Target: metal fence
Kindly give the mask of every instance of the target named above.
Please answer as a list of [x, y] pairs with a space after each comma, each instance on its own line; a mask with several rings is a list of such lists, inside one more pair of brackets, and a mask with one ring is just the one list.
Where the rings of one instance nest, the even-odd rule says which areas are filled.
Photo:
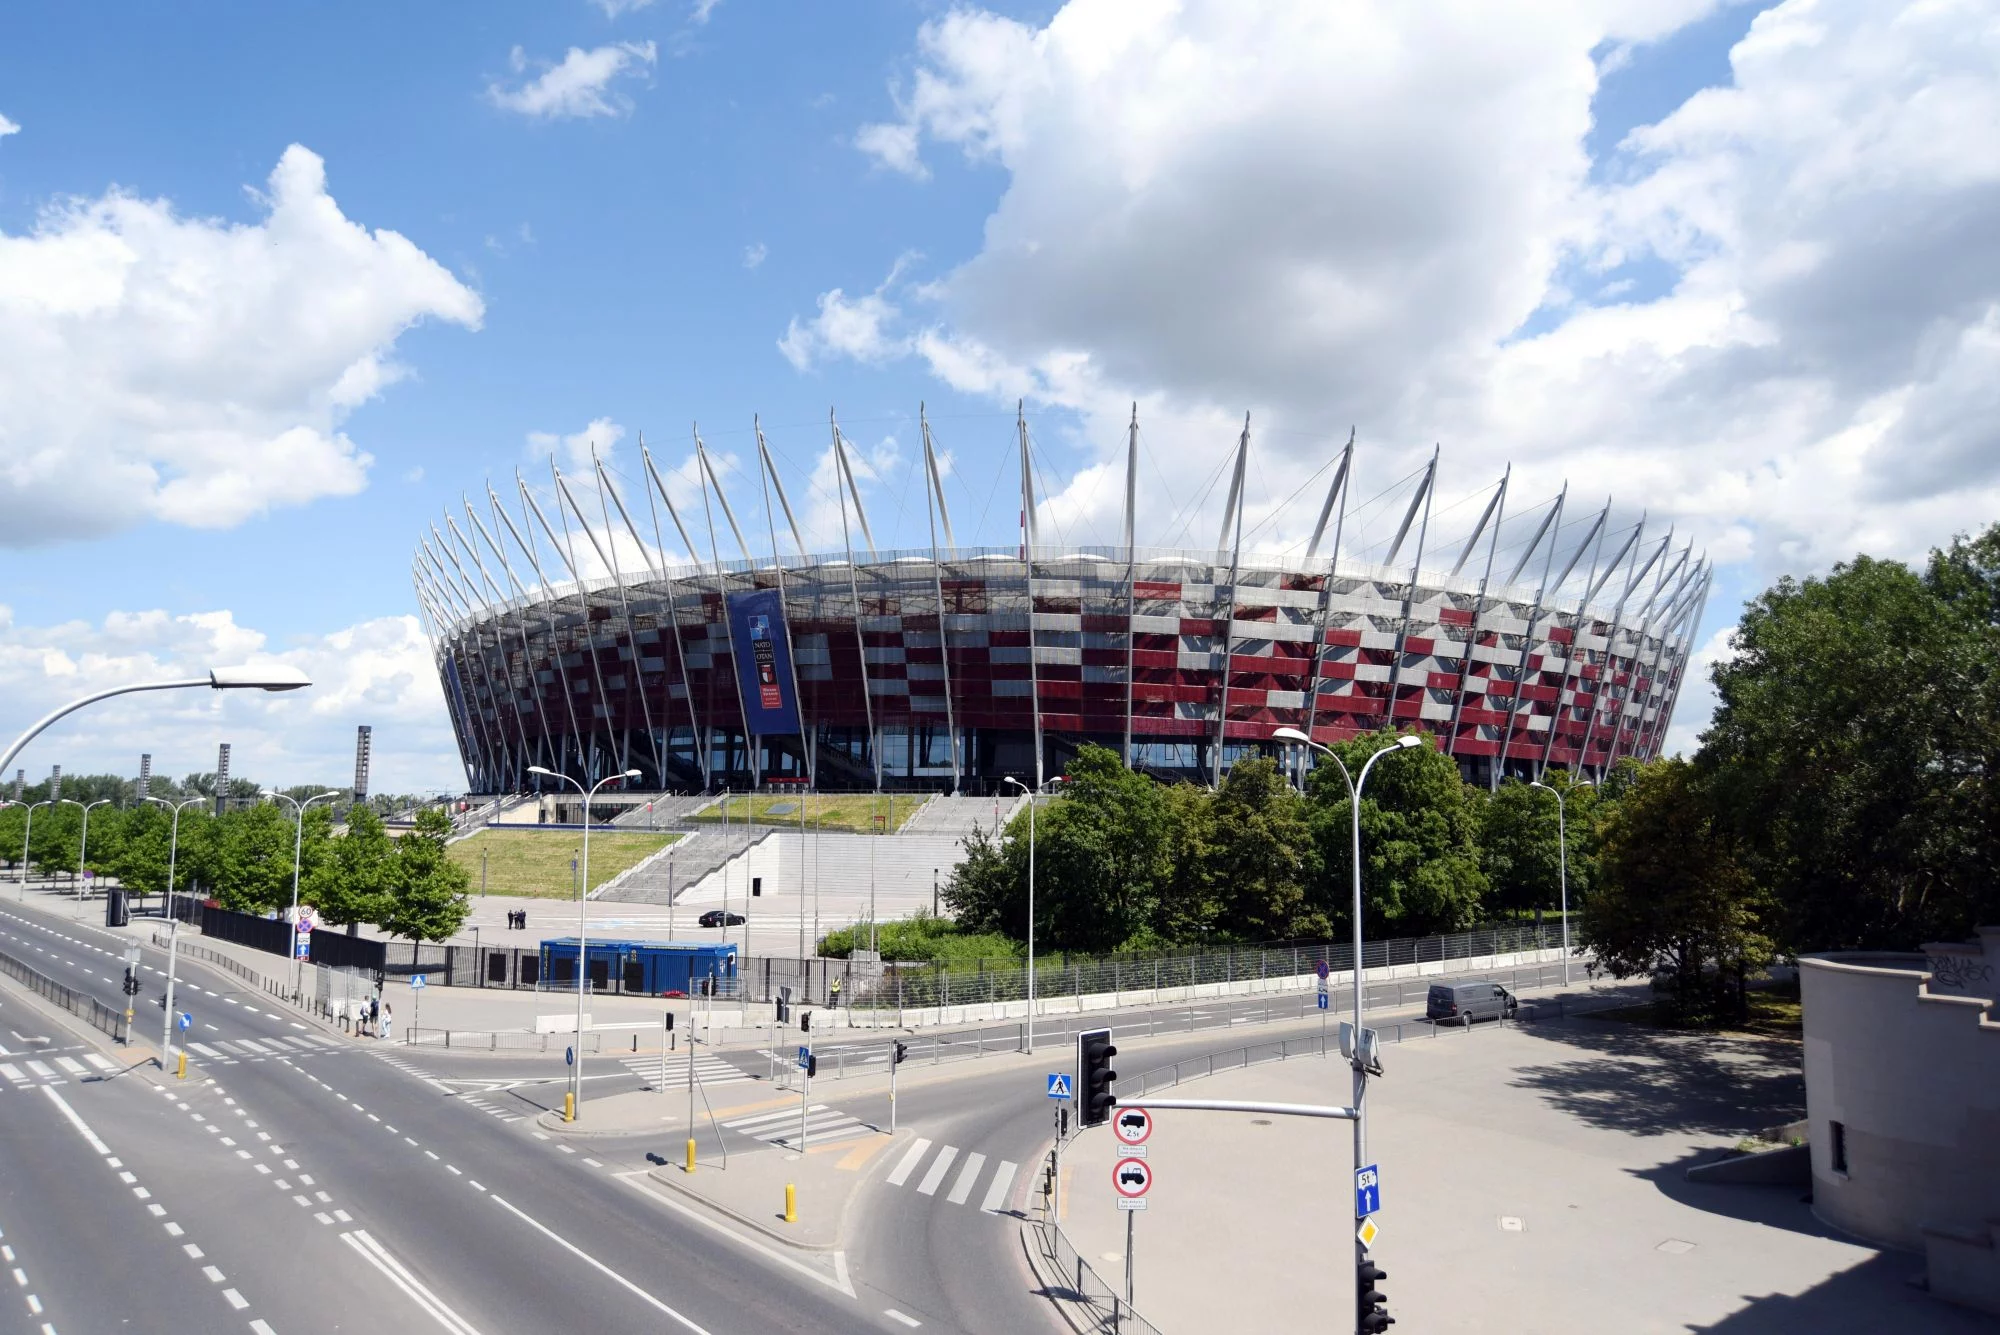
[[41, 996], [121, 1042], [128, 1038], [123, 1011], [115, 1010], [52, 979], [12, 956], [0, 952], [0, 971]]
[[1045, 1296], [1069, 1306], [1068, 1316], [1077, 1329], [1109, 1335], [1160, 1335], [1159, 1329], [1124, 1302], [1122, 1292], [1097, 1274], [1083, 1258], [1045, 1208], [1041, 1217], [1029, 1222], [1028, 1231], [1037, 1266], [1057, 1281], [1046, 1285]]

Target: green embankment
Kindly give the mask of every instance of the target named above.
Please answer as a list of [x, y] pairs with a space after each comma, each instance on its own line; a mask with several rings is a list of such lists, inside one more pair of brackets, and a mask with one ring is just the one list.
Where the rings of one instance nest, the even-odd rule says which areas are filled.
[[[483, 875], [486, 894], [565, 899], [574, 898], [577, 879], [571, 859], [580, 859], [582, 844], [581, 831], [559, 831], [488, 829], [449, 846], [446, 853], [469, 872], [471, 892], [479, 894]], [[597, 887], [680, 837], [672, 833], [593, 832], [590, 839], [589, 887]]]

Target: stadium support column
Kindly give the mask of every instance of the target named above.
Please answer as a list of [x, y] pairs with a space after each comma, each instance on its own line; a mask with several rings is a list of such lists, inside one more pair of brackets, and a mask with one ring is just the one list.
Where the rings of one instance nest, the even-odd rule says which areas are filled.
[[[552, 736], [533, 659], [533, 654], [526, 624], [527, 591], [508, 561], [503, 550], [471, 506], [468, 498], [465, 502], [468, 519], [499, 563], [518, 601], [514, 609], [517, 635], [521, 648], [524, 688], [530, 696], [541, 730], [541, 759], [548, 759], [545, 753]], [[532, 761], [538, 759], [536, 748], [527, 747], [524, 740], [525, 759]], [[497, 513], [497, 498], [488, 484], [487, 489], [489, 503]]]
[[[698, 468], [701, 476], [704, 514], [708, 529], [716, 590], [731, 661], [730, 678], [732, 690], [737, 696], [745, 746], [745, 757], [753, 789], [760, 784], [760, 767], [758, 761], [761, 740], [751, 733], [747, 712], [747, 702], [743, 696], [732, 623], [728, 613], [725, 578], [719, 557], [719, 548], [709, 498], [711, 485], [721, 500], [725, 515], [744, 555], [748, 557], [748, 550], [708, 458], [697, 428], [693, 430]], [[715, 677], [711, 667], [711, 683]]]
[[1488, 503], [1451, 572], [1454, 578], [1461, 572], [1490, 520], [1492, 524], [1492, 533], [1482, 575], [1474, 601], [1473, 612], [1462, 654], [1451, 716], [1447, 727], [1445, 753], [1456, 757], [1459, 726], [1481, 623], [1484, 615], [1499, 533], [1504, 521], [1504, 503], [1511, 477], [1511, 465], [1508, 465], [1492, 499]]
[[[591, 660], [594, 679], [596, 675], [596, 661], [588, 640], [588, 606], [582, 580], [564, 540], [556, 537], [534, 497], [524, 486], [522, 493], [524, 501], [567, 570], [577, 593], [580, 629], [577, 643], [580, 651]], [[576, 733], [580, 766], [587, 776], [594, 776], [594, 767], [592, 763], [594, 716], [593, 710], [590, 726]], [[551, 591], [552, 622], [562, 600]], [[559, 656], [564, 649], [561, 640], [557, 638], [553, 647]], [[558, 513], [567, 532], [567, 517], [559, 507]], [[555, 464], [551, 458], [551, 471], [555, 473]], [[599, 685], [599, 698], [603, 694]]]
[[[1397, 693], [1402, 682], [1403, 662], [1427, 537], [1438, 456], [1438, 449], [1436, 445], [1422, 484], [1420, 498], [1413, 498], [1412, 514], [1415, 510], [1415, 499], [1421, 499], [1423, 507], [1410, 579], [1407, 586], [1391, 666], [1387, 723], [1392, 730], [1396, 728]], [[1393, 562], [1394, 554], [1409, 526], [1410, 516], [1406, 515], [1403, 525], [1392, 548], [1389, 561]]]
[[1711, 564], [1705, 569], [1696, 592], [1686, 608], [1674, 633], [1680, 648], [1670, 670], [1669, 682], [1661, 691], [1652, 726], [1635, 747], [1635, 753], [1650, 757], [1654, 752], [1661, 734], [1666, 728], [1691, 655], [1694, 637], [1698, 634], [1701, 612], [1705, 607], [1712, 587], [1713, 569]]
[[1303, 565], [1309, 569], [1330, 516], [1335, 520], [1333, 541], [1329, 549], [1329, 566], [1323, 585], [1315, 631], [1314, 649], [1311, 658], [1306, 734], [1312, 738], [1316, 724], [1317, 702], [1333, 591], [1344, 524], [1348, 481], [1355, 444], [1355, 429], [1350, 427], [1350, 436], [1307, 547]]
[[1038, 536], [1029, 441], [1024, 412], [1024, 401], [1017, 400], [1017, 432], [1021, 478], [1020, 529], [1027, 616], [1028, 656], [1036, 789], [1044, 782], [1044, 739], [1039, 693], [1039, 671], [1035, 626], [1034, 561]]
[[[429, 586], [429, 576], [413, 554], [412, 579], [420, 610], [426, 623], [433, 654], [433, 662], [443, 679], [447, 652], [444, 646], [446, 619], [437, 600], [437, 596]], [[468, 739], [470, 722], [463, 714], [448, 688], [445, 692], [448, 714], [453, 722], [454, 739], [461, 755], [461, 762], [469, 781], [472, 768], [472, 755]], [[441, 686], [448, 686], [448, 681], [441, 681]]]
[[[590, 614], [589, 592], [576, 560], [573, 539], [568, 522], [569, 512], [574, 510], [588, 537], [588, 524], [569, 491], [552, 456], [549, 461], [555, 494], [555, 502], [564, 537], [558, 541], [550, 534], [571, 576], [576, 589], [579, 615], [578, 636], [581, 649], [588, 661], [596, 690], [591, 711], [591, 754], [585, 756], [584, 768], [587, 782], [593, 782], [600, 774], [595, 760], [597, 711], [601, 708], [605, 711], [606, 741], [611, 741], [608, 701]], [[620, 759], [619, 769], [626, 768]]]
[[[645, 691], [640, 648], [630, 606], [629, 594], [617, 557], [615, 537], [611, 528], [609, 508], [610, 481], [593, 444], [591, 448], [592, 465], [596, 476], [608, 559], [618, 591], [625, 628], [626, 646], [631, 655], [627, 696], [636, 693], [640, 701], [642, 720], [648, 740], [655, 753], [656, 779], [661, 788], [665, 788], [665, 762], [658, 737], [653, 727]], [[629, 771], [629, 730], [626, 730], [625, 768]]]
[[[772, 552], [789, 645], [793, 643], [789, 618], [789, 605], [784, 567], [775, 538], [775, 519], [770, 503], [773, 489], [784, 512], [801, 562], [807, 558], [806, 547], [761, 429], [760, 419], [753, 413], [753, 428], [756, 434], [765, 491], [764, 498]], [[814, 751], [798, 676], [796, 650], [787, 655], [791, 673], [793, 697], [797, 708], [802, 761], [809, 791], [814, 785]], [[802, 836], [801, 859], [805, 855]]]
[[481, 659], [487, 666], [485, 674], [490, 697], [494, 700], [496, 714], [511, 715], [515, 724], [514, 733], [521, 749], [519, 761], [504, 752], [511, 748], [504, 722], [497, 724], [503, 747], [503, 763], [509, 776], [525, 773], [529, 747], [514, 695], [512, 672], [507, 663], [507, 652], [504, 641], [504, 618], [499, 610], [506, 600], [505, 592], [484, 565], [477, 548], [457, 525], [447, 509], [444, 516], [447, 528], [481, 576], [489, 620], [493, 626], [494, 647], [506, 686], [505, 699], [495, 688], [491, 663], [484, 651], [482, 634]]
[[[523, 527], [528, 528], [529, 539], [525, 539], [489, 489], [494, 510], [528, 561], [536, 577], [544, 605], [547, 634], [547, 652], [555, 671], [558, 688], [562, 694], [570, 725], [569, 738], [575, 740], [581, 753], [582, 733], [574, 709], [574, 692], [570, 685], [560, 643], [556, 600], [553, 595], [553, 585], [540, 565], [537, 551], [531, 540], [533, 529], [528, 524], [528, 512], [531, 504], [524, 480], [517, 469], [517, 491], [523, 506]], [[557, 747], [554, 768], [560, 771], [566, 767], [566, 743]]]
[[[1224, 547], [1228, 550], [1228, 596], [1226, 604], [1212, 586], [1211, 614], [1221, 611], [1221, 616], [1211, 622], [1212, 627], [1219, 625], [1222, 638], [1220, 678], [1217, 696], [1217, 723], [1211, 760], [1211, 784], [1219, 789], [1226, 736], [1229, 689], [1233, 652], [1233, 625], [1239, 569], [1244, 485], [1249, 444], [1250, 415], [1246, 412], [1217, 546], [1217, 561], [1219, 565]], [[1215, 661], [1212, 634], [1211, 639], [1211, 664]]]
[[[597, 555], [601, 567], [610, 572], [613, 585], [617, 590], [626, 630], [630, 634], [629, 607], [614, 556], [601, 544], [565, 479], [555, 470], [552, 459], [552, 468], [560, 500], [558, 512], [564, 523], [565, 544], [573, 552], [566, 515], [573, 512], [591, 548]], [[607, 746], [620, 773], [630, 770], [629, 729], [616, 726], [611, 713], [611, 699], [602, 674], [600, 656], [602, 648], [592, 627], [595, 623], [586, 612], [585, 633], [599, 696], [598, 708], [603, 710]], [[615, 651], [618, 647], [614, 631], [610, 647]], [[589, 594], [584, 590], [583, 599], [587, 608]], [[584, 582], [578, 571], [579, 590]]]
[[951, 681], [947, 627], [947, 611], [942, 586], [941, 556], [937, 540], [938, 519], [942, 516], [948, 543], [955, 549], [941, 484], [941, 480], [924, 405], [920, 402], [920, 425], [927, 479], [927, 513], [932, 550], [941, 672], [946, 710], [947, 731], [953, 770], [953, 790], [955, 794], [962, 788], [962, 768]]
[[[1598, 717], [1601, 712], [1609, 678], [1615, 675], [1615, 660], [1618, 635], [1623, 628], [1624, 609], [1632, 593], [1671, 541], [1671, 533], [1643, 566], [1639, 565], [1637, 543], [1627, 543], [1632, 552], [1633, 571], [1627, 579], [1616, 604], [1607, 636], [1603, 661], [1600, 665], [1586, 729], [1578, 751], [1577, 770], [1583, 770], [1589, 764], [1589, 747], [1593, 741]], [[1643, 515], [1639, 526], [1642, 531], [1645, 521]]]
[[1559, 731], [1563, 710], [1575, 707], [1564, 702], [1569, 698], [1581, 650], [1580, 640], [1586, 620], [1593, 620], [1589, 608], [1603, 582], [1624, 554], [1622, 549], [1600, 573], [1599, 559], [1612, 502], [1608, 497], [1606, 505], [1583, 540], [1577, 545], [1563, 571], [1549, 587], [1551, 591], [1558, 590], [1564, 585], [1584, 550], [1595, 542], [1585, 588], [1572, 621], [1572, 639], [1565, 656], [1565, 668], [1557, 689], [1556, 708], [1535, 774], [1537, 781], [1545, 776]]
[[1125, 630], [1127, 645], [1126, 679], [1127, 703], [1124, 718], [1124, 762], [1129, 769], [1134, 764], [1133, 723], [1136, 698], [1135, 684], [1136, 668], [1135, 640], [1136, 598], [1135, 511], [1136, 507], [1136, 468], [1138, 441], [1137, 405], [1134, 401], [1128, 435], [1127, 471], [1122, 530], [1122, 543], [1127, 553], [1128, 562], [1127, 579], [1128, 606]]
[[862, 627], [863, 613], [847, 511], [847, 499], [851, 495], [856, 511], [856, 516], [873, 556], [874, 546], [855, 482], [847, 460], [843, 438], [830, 409], [830, 425], [837, 472], [836, 490], [839, 495], [844, 549], [846, 555], [855, 635], [861, 675], [864, 710], [871, 763], [877, 792], [881, 790], [881, 751], [873, 720], [872, 689], [867, 659], [867, 646]]
[[[1651, 664], [1644, 669], [1649, 683], [1664, 647], [1667, 628], [1678, 622], [1682, 613], [1681, 603], [1692, 583], [1698, 580], [1701, 568], [1699, 561], [1682, 577], [1679, 573], [1691, 555], [1692, 546], [1690, 542], [1672, 568], [1662, 575], [1659, 590], [1674, 584], [1663, 600], [1657, 589], [1635, 641], [1628, 701], [1637, 691], [1642, 670], [1639, 658], [1645, 651], [1645, 641], [1658, 625], [1659, 649], [1655, 653]], [[1607, 760], [1607, 770], [1616, 763], [1626, 734], [1623, 724], [1624, 705], [1621, 701], [1619, 721]], [[1646, 697], [1637, 698], [1637, 714], [1631, 731], [1635, 742], [1645, 722]], [[1678, 584], [1672, 582], [1680, 575]]]
[[[1495, 762], [1489, 769], [1489, 790], [1496, 790], [1506, 765], [1512, 736], [1526, 686], [1528, 663], [1534, 649], [1536, 624], [1541, 615], [1549, 585], [1549, 576], [1560, 531], [1560, 520], [1566, 504], [1567, 482], [1553, 507], [1506, 581], [1508, 585], [1514, 584], [1546, 534], [1553, 530], [1542, 573], [1526, 624], [1522, 647], [1515, 669], [1514, 689]], [[1552, 712], [1550, 723], [1552, 729], [1560, 709], [1560, 691], [1556, 707]]]
[[[688, 711], [696, 763], [703, 775], [703, 788], [707, 786], [712, 770], [708, 750], [693, 699], [692, 680], [687, 668], [685, 643], [678, 616], [678, 599], [673, 581], [669, 578], [667, 598], [670, 623]], [[655, 535], [656, 546], [664, 552], [664, 543], [658, 520], [658, 503], [663, 503], [691, 560], [695, 560], [698, 548], [692, 540], [654, 464], [649, 451], [641, 443], [642, 464], [652, 484], [648, 497]]]
[[1632, 648], [1627, 660], [1628, 668], [1625, 695], [1614, 699], [1616, 710], [1612, 722], [1612, 732], [1603, 769], [1608, 773], [1619, 755], [1626, 730], [1625, 723], [1626, 713], [1641, 672], [1645, 641], [1657, 616], [1672, 599], [1679, 596], [1681, 585], [1674, 585], [1671, 595], [1667, 588], [1676, 578], [1691, 552], [1691, 541], [1671, 567], [1663, 563], [1651, 591], [1639, 609], [1632, 632]]
[[[496, 748], [483, 710], [479, 708], [479, 682], [473, 670], [473, 664], [465, 649], [465, 634], [475, 635], [477, 595], [466, 578], [462, 587], [440, 563], [438, 569], [442, 578], [462, 604], [461, 620], [466, 630], [458, 636], [452, 653], [455, 688], [462, 693], [470, 687], [471, 701], [468, 707], [477, 718], [478, 789], [490, 791], [494, 782]], [[465, 572], [442, 535], [433, 525], [431, 531], [442, 551], [462, 577]]]

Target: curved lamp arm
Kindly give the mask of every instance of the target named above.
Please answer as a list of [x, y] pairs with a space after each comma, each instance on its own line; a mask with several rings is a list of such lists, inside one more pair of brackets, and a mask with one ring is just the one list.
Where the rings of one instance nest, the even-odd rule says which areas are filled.
[[61, 707], [38, 721], [14, 741], [0, 757], [0, 773], [4, 771], [29, 742], [53, 723], [70, 713], [101, 700], [127, 693], [208, 686], [216, 690], [235, 689], [291, 690], [309, 686], [311, 680], [296, 668], [276, 664], [272, 667], [213, 669], [203, 678], [167, 680], [116, 687], [86, 696]]

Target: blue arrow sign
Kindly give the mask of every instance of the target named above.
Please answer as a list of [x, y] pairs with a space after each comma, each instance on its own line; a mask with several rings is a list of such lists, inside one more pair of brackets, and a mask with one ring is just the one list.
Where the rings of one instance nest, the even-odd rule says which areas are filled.
[[178, 1017], [178, 1026], [181, 1031], [185, 1032], [191, 1028], [192, 1020], [191, 1013], [183, 1012]]
[[1317, 1008], [1321, 1010], [1329, 1010], [1329, 994], [1325, 991], [1320, 991], [1317, 995]]
[[1071, 1090], [1071, 1078], [1068, 1074], [1052, 1073], [1047, 1076], [1047, 1097], [1054, 1099], [1068, 1099], [1072, 1097]]
[[1379, 1167], [1374, 1164], [1355, 1171], [1356, 1218], [1364, 1218], [1379, 1211], [1381, 1207]]
[[566, 1047], [565, 1054], [566, 1066], [575, 1066], [575, 1051], [573, 1046]]

